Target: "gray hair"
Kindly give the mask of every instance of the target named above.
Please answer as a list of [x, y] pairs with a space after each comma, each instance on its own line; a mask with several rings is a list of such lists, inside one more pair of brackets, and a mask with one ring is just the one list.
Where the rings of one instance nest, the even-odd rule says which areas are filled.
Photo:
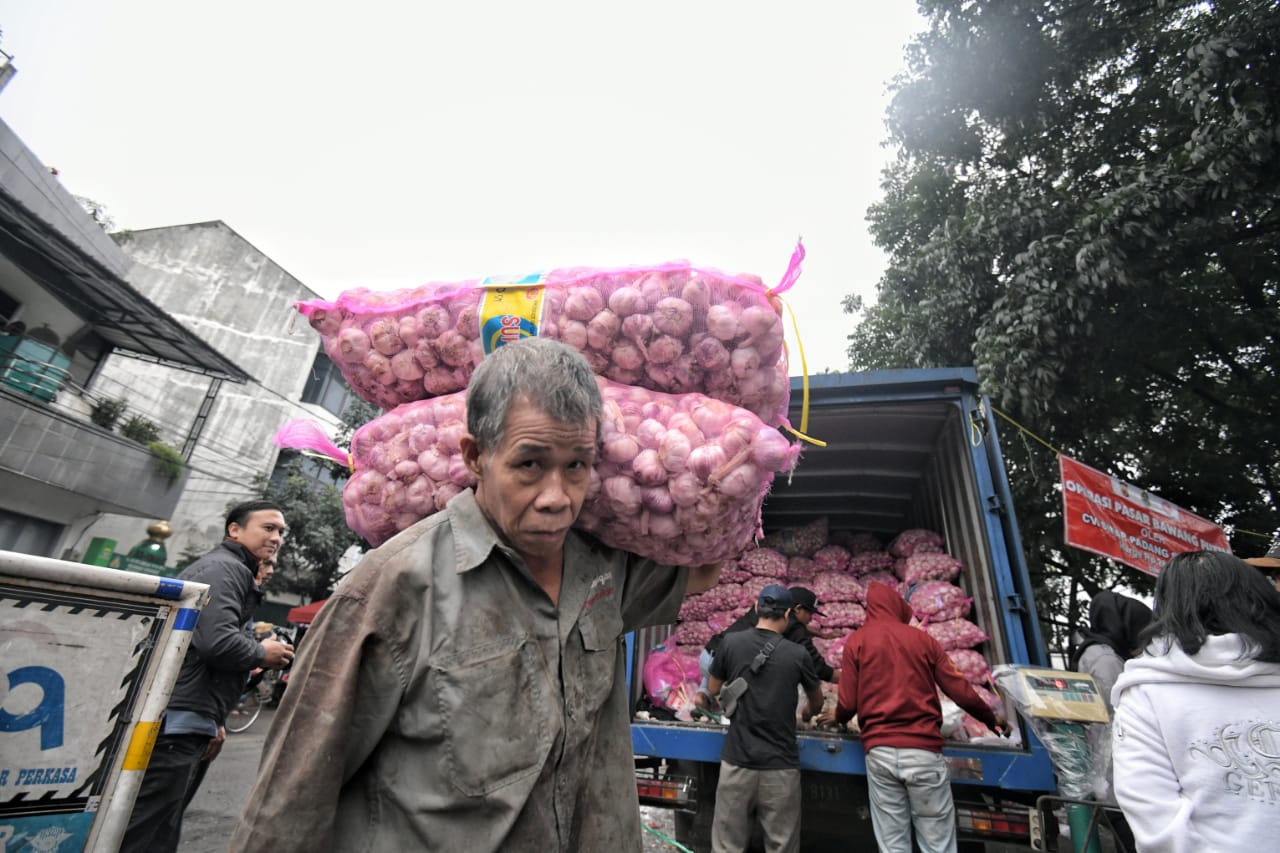
[[594, 418], [598, 439], [602, 414], [602, 400], [594, 373], [583, 355], [572, 347], [550, 338], [530, 337], [501, 346], [485, 358], [473, 374], [467, 392], [467, 428], [482, 450], [494, 449], [503, 442], [509, 408], [518, 400], [526, 400], [548, 416], [561, 423], [586, 425]]

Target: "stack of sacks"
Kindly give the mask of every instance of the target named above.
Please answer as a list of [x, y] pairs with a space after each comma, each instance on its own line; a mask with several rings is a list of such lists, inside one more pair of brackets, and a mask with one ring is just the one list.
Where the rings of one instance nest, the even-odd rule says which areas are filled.
[[776, 427], [786, 425], [789, 381], [778, 294], [792, 287], [805, 253], [799, 245], [781, 284], [770, 290], [752, 276], [729, 276], [682, 262], [651, 267], [601, 270], [574, 268], [503, 282], [489, 280], [430, 285], [396, 292], [347, 291], [335, 301], [316, 300], [296, 305], [321, 337], [325, 350], [361, 397], [390, 411], [357, 432], [349, 455], [324, 439], [299, 438], [292, 423], [276, 435], [279, 446], [320, 450], [350, 466], [355, 474], [343, 496], [348, 525], [375, 545], [439, 509], [473, 480], [460, 459], [458, 440], [465, 432], [465, 389], [476, 366], [499, 346], [533, 334], [556, 339], [580, 350], [598, 376], [606, 410], [601, 424], [603, 447], [578, 526], [610, 545], [667, 563], [694, 565], [733, 558], [760, 536], [760, 507], [776, 473], [793, 469], [799, 452]]
[[834, 531], [830, 535], [830, 542], [843, 547], [853, 555], [869, 552], [876, 552], [885, 551], [884, 546], [880, 539], [873, 534], [864, 532]]
[[790, 288], [798, 276], [804, 248], [798, 246], [782, 282], [770, 290], [755, 276], [733, 276], [679, 262], [656, 266], [609, 269], [566, 268], [513, 280], [490, 279], [431, 284], [389, 293], [359, 288], [343, 292], [336, 301], [316, 300], [296, 304], [321, 337], [325, 351], [360, 396], [384, 408], [464, 390], [473, 371], [493, 348], [515, 337], [535, 335], [559, 340], [581, 351], [598, 374], [616, 382], [670, 394], [699, 393], [747, 409], [772, 427], [785, 423], [790, 391], [782, 320], [776, 296]]

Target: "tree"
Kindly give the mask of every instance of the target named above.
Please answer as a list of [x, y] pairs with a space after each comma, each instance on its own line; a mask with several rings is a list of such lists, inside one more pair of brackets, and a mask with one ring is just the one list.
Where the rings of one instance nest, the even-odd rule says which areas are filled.
[[[884, 198], [868, 212], [873, 236], [891, 256], [876, 302], [851, 336], [850, 358], [855, 368], [974, 364], [995, 404], [1067, 454], [1139, 484], [1230, 529], [1237, 553], [1256, 553], [1280, 523], [1280, 137], [1280, 8], [1271, 0], [1222, 1], [920, 0], [930, 26], [908, 49], [908, 70], [895, 81], [888, 126], [898, 156], [884, 176]], [[1075, 591], [1147, 582], [1136, 573], [1063, 548], [1054, 456], [1038, 444], [1006, 441], [1018, 510], [1043, 612], [1053, 624], [1075, 624]], [[851, 296], [845, 310], [863, 310]]]
[[[289, 532], [271, 583], [273, 588], [308, 594], [314, 601], [327, 597], [338, 578], [339, 561], [353, 544], [367, 550], [370, 544], [347, 526], [341, 491], [350, 472], [345, 468], [327, 459], [317, 459], [319, 467], [326, 470], [333, 484], [323, 482], [314, 466], [304, 472], [304, 457], [296, 455], [283, 465], [284, 476], [271, 477], [260, 475], [254, 479], [255, 492], [280, 505], [289, 527]], [[353, 395], [343, 412], [342, 421], [333, 441], [340, 446], [348, 446], [355, 430], [379, 414], [377, 409]]]

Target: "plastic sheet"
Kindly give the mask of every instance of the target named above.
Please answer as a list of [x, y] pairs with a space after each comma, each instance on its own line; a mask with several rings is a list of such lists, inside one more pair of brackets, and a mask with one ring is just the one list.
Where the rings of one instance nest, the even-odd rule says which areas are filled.
[[993, 675], [1002, 693], [1012, 701], [1020, 714], [1047, 749], [1056, 772], [1060, 794], [1065, 798], [1085, 800], [1105, 798], [1107, 788], [1106, 771], [1109, 762], [1110, 724], [1051, 719], [1033, 716], [1033, 709], [1040, 704], [1019, 674], [1019, 670], [1039, 668], [1014, 665], [999, 665], [994, 668]]

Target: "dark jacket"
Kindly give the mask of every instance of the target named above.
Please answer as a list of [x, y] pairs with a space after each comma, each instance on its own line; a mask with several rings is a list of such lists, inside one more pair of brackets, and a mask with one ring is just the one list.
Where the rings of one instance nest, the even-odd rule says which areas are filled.
[[[783, 633], [784, 638], [802, 646], [807, 652], [820, 679], [824, 681], [831, 681], [834, 676], [834, 670], [826, 661], [821, 653], [815, 646], [807, 626], [800, 622], [792, 614]], [[758, 622], [757, 609], [753, 606], [724, 630], [712, 637], [704, 647], [715, 657], [724, 638], [728, 634], [755, 628]]]
[[201, 613], [168, 705], [169, 709], [192, 711], [222, 724], [243, 690], [250, 670], [265, 663], [265, 650], [245, 628], [261, 597], [255, 583], [258, 562], [248, 551], [235, 542], [224, 540], [217, 548], [194, 562], [179, 575], [179, 579], [209, 584], [210, 600]]
[[921, 749], [940, 753], [943, 747], [941, 706], [937, 693], [938, 687], [969, 714], [993, 729], [997, 722], [994, 713], [963, 678], [939, 643], [925, 631], [908, 625], [912, 611], [900, 594], [882, 583], [871, 583], [867, 595], [867, 619], [864, 627], [852, 633], [845, 643], [836, 717], [842, 723], [857, 715], [863, 745], [866, 751], [878, 746]]

